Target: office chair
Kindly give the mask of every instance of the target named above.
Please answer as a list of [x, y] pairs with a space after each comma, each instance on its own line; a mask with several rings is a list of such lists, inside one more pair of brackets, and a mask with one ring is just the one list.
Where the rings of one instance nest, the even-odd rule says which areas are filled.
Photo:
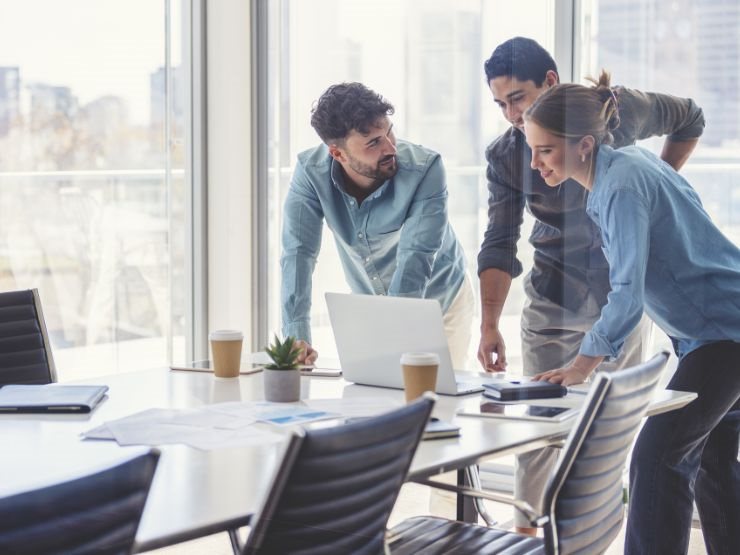
[[135, 536], [159, 456], [156, 449], [115, 466], [91, 475], [0, 499], [0, 553], [60, 555], [64, 554], [91, 555], [127, 554], [133, 551]]
[[388, 545], [393, 555], [420, 553], [488, 554], [505, 552], [509, 554], [547, 554], [600, 553], [606, 550], [620, 530], [624, 518], [622, 474], [627, 456], [669, 355], [664, 351], [643, 364], [611, 373], [600, 372], [596, 375], [577, 421], [569, 435], [545, 491], [544, 516], [537, 515], [528, 504], [503, 496], [426, 480], [416, 482], [476, 497], [512, 504], [528, 516], [534, 526], [544, 526], [545, 538], [533, 538], [505, 531], [433, 517], [416, 517], [405, 520], [388, 533]]
[[285, 555], [376, 554], [383, 552], [387, 522], [434, 404], [434, 394], [427, 393], [415, 402], [383, 415], [359, 420], [339, 426], [302, 431], [293, 436], [261, 510], [256, 515], [244, 547], [240, 545], [236, 530], [229, 531], [234, 552], [251, 555], [260, 553]]
[[48, 384], [56, 381], [57, 377], [38, 292], [36, 289], [29, 290], [5, 292], [0, 293], [0, 386], [10, 384]]

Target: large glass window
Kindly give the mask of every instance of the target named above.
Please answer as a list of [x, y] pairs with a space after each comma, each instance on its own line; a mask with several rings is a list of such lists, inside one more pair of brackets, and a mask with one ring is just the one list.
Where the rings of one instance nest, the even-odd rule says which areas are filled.
[[[344, 81], [361, 81], [390, 100], [397, 110], [392, 118], [396, 136], [432, 148], [442, 154], [448, 178], [450, 220], [464, 247], [471, 276], [476, 277], [476, 258], [487, 219], [487, 194], [483, 151], [488, 143], [507, 128], [507, 123], [492, 101], [483, 72], [483, 63], [498, 43], [517, 35], [531, 36], [552, 51], [553, 43], [553, 2], [537, 0], [515, 2], [471, 0], [380, 0], [371, 3], [361, 0], [281, 0], [268, 3], [269, 15], [268, 37], [270, 44], [268, 66], [269, 92], [268, 253], [268, 302], [270, 330], [280, 330], [280, 236], [282, 207], [298, 152], [315, 146], [321, 141], [309, 125], [311, 105], [329, 85]], [[312, 318], [313, 342], [322, 355], [334, 356], [335, 350], [324, 299], [325, 291], [348, 291], [330, 231], [325, 227], [321, 253], [314, 275]], [[513, 286], [505, 317], [509, 359], [515, 364], [519, 345], [519, 316], [524, 297], [520, 285]], [[475, 352], [479, 335], [479, 318], [475, 318], [470, 355]], [[520, 243], [524, 259], [531, 257], [525, 238]]]
[[[706, 127], [695, 151], [681, 172], [698, 192], [705, 207], [721, 230], [736, 244], [740, 244], [740, 93], [740, 0], [675, 0], [668, 2], [653, 0], [594, 0], [584, 6], [583, 24], [590, 41], [586, 46], [580, 76], [593, 75], [602, 67], [612, 72], [612, 83], [648, 91], [663, 92], [694, 99], [704, 111]], [[662, 139], [652, 139], [643, 145], [659, 153]]]
[[[648, 91], [663, 92], [694, 99], [703, 109], [707, 127], [694, 153], [682, 171], [698, 192], [717, 225], [736, 243], [740, 243], [740, 96], [740, 0], [677, 0], [667, 3], [656, 0], [593, 0], [584, 22], [590, 29], [591, 41], [582, 71], [583, 75], [594, 74], [602, 67], [612, 72], [612, 83]], [[663, 139], [655, 139], [644, 144], [658, 152]]]
[[176, 1], [129, 0], [122, 2], [90, 0], [0, 0], [0, 290], [39, 288], [60, 380], [161, 365], [184, 357], [185, 316], [184, 311], [185, 180], [184, 151], [186, 77], [183, 68], [183, 3]]

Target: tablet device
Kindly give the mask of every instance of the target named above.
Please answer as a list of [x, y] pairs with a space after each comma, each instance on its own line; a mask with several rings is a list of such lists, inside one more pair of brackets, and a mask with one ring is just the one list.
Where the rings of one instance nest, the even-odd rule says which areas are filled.
[[459, 411], [459, 415], [493, 418], [509, 419], [548, 422], [561, 422], [574, 416], [578, 413], [577, 409], [566, 407], [558, 407], [539, 405], [532, 405], [521, 403], [501, 403], [494, 401], [483, 401], [480, 406], [479, 410], [466, 411], [464, 410]]
[[0, 388], [0, 414], [5, 413], [89, 413], [101, 400], [109, 389], [107, 385], [69, 385], [47, 384], [45, 385], [6, 385]]
[[[213, 373], [212, 364], [211, 360], [201, 360], [199, 361], [194, 361], [187, 365], [171, 365], [169, 369], [177, 371], [189, 371], [206, 372]], [[242, 361], [240, 364], [240, 374], [249, 374], [258, 372], [264, 370], [264, 364], [258, 364]]]

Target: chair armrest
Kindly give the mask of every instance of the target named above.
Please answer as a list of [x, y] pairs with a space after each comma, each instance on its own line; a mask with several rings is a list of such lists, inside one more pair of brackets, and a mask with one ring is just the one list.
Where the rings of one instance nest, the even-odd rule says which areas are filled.
[[464, 486], [456, 486], [432, 480], [424, 479], [414, 479], [412, 482], [464, 495], [470, 497], [478, 498], [506, 504], [513, 506], [524, 514], [534, 526], [542, 526], [549, 521], [549, 517], [537, 514], [531, 506], [527, 502], [503, 495], [484, 491]]

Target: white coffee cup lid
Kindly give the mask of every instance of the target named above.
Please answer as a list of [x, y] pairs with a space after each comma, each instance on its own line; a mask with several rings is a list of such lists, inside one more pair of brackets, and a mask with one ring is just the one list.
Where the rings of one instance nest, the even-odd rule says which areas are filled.
[[236, 330], [216, 330], [209, 333], [210, 340], [223, 341], [234, 341], [243, 339], [243, 332]]
[[440, 360], [438, 355], [436, 353], [428, 352], [406, 352], [401, 355], [400, 363], [402, 364], [414, 366], [439, 365]]

